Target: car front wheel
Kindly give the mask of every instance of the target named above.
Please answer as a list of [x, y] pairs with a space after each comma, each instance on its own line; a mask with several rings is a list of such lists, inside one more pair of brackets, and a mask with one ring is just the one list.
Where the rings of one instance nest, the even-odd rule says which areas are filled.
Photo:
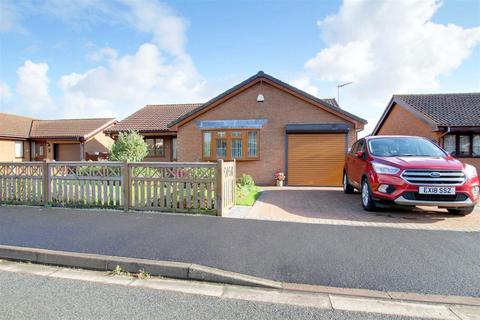
[[367, 178], [362, 179], [361, 195], [362, 205], [365, 211], [373, 211], [376, 209], [376, 205], [374, 200], [372, 198], [371, 193], [371, 189]]
[[449, 214], [458, 215], [464, 216], [469, 214], [473, 212], [475, 208], [474, 206], [472, 207], [464, 208], [460, 209], [456, 209], [450, 208], [452, 209], [447, 209]]

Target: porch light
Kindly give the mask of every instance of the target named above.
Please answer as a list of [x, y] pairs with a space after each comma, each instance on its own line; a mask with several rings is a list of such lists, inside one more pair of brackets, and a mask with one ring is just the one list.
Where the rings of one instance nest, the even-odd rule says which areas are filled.
[[265, 98], [264, 98], [263, 94], [258, 94], [257, 98], [257, 102], [264, 102]]

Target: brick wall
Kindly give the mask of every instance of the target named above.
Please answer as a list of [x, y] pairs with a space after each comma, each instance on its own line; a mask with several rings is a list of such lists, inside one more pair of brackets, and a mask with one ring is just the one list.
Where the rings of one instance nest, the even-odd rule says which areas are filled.
[[[396, 104], [395, 104], [386, 120], [384, 122], [377, 135], [406, 135], [423, 136], [437, 143], [442, 147], [443, 142], [441, 137], [442, 133], [433, 131], [430, 125], [419, 119], [404, 108]], [[480, 158], [463, 158], [463, 157], [458, 160], [475, 166], [480, 173]]]
[[0, 140], [0, 161], [15, 161], [15, 141], [11, 140]]
[[23, 158], [16, 158], [15, 155], [15, 145], [16, 141], [14, 140], [0, 140], [0, 161], [12, 161], [17, 162], [26, 161], [30, 161], [30, 145], [28, 141], [23, 141]]
[[98, 152], [102, 153], [109, 152], [109, 150], [114, 141], [113, 139], [108, 136], [106, 136], [103, 132], [99, 132], [85, 143], [84, 148], [84, 152], [91, 154]]
[[[273, 173], [278, 169], [285, 170], [285, 159], [286, 153], [285, 142], [286, 138], [285, 129], [285, 124], [320, 123], [345, 123], [345, 120], [304, 101], [292, 95], [267, 84], [263, 83], [254, 85], [223, 103], [219, 106], [203, 114], [192, 121], [178, 128], [177, 149], [178, 161], [202, 161], [202, 135], [195, 122], [202, 120], [251, 119], [267, 119], [268, 121], [260, 131], [260, 137], [259, 160], [247, 161], [239, 161], [237, 165], [237, 176], [243, 173], [250, 174], [259, 185], [270, 185], [274, 183]], [[356, 130], [351, 130], [349, 137], [350, 146], [356, 139]], [[265, 101], [260, 103], [255, 99], [260, 92], [264, 95]]]
[[437, 139], [438, 133], [433, 131], [432, 127], [409, 112], [409, 111], [397, 104], [395, 104], [391, 110], [387, 118], [378, 132], [377, 135], [401, 135], [422, 136], [430, 139], [438, 143]]

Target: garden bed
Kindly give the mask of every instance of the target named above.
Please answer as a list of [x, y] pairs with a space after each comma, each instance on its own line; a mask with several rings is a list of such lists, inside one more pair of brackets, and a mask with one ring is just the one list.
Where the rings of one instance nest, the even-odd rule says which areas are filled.
[[236, 187], [236, 205], [241, 206], [252, 206], [261, 194], [261, 189], [256, 185], [251, 177], [247, 175], [243, 175], [239, 180]]

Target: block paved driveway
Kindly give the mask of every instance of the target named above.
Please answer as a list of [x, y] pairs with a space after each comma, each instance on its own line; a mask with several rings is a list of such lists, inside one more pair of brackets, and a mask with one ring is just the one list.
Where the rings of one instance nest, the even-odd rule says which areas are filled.
[[480, 205], [472, 214], [465, 216], [449, 215], [445, 209], [425, 208], [406, 209], [402, 208], [383, 208], [375, 212], [368, 212], [362, 209], [359, 193], [348, 195], [344, 194], [341, 188], [299, 187], [264, 187], [260, 197], [251, 209], [241, 208], [236, 208], [228, 215], [231, 217], [268, 220], [326, 224], [401, 228], [435, 230], [472, 231], [480, 231]]

